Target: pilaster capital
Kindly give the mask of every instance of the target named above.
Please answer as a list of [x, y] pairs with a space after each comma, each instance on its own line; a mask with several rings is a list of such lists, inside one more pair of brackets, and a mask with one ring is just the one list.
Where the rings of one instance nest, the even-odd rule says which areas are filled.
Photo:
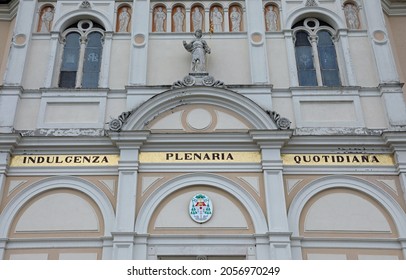
[[110, 132], [109, 135], [111, 140], [120, 150], [125, 149], [139, 149], [148, 138], [150, 134], [150, 131], [126, 131], [122, 132]]
[[0, 133], [0, 152], [10, 153], [20, 141], [21, 140], [21, 136], [18, 134]]
[[252, 138], [252, 140], [256, 142], [260, 147], [262, 149], [281, 149], [285, 144], [291, 137], [293, 133], [293, 130], [253, 130], [249, 132], [249, 133]]
[[405, 142], [406, 136], [406, 131], [392, 131], [390, 132], [384, 132], [382, 135], [383, 138], [388, 146], [390, 146], [395, 152], [398, 151], [406, 151], [406, 140]]

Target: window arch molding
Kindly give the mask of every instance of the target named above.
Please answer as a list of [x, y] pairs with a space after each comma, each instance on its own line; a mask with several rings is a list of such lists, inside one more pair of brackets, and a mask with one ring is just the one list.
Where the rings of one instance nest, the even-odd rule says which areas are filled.
[[292, 27], [295, 23], [309, 17], [315, 17], [319, 19], [324, 21], [332, 26], [335, 30], [342, 29], [346, 29], [346, 22], [342, 17], [330, 10], [322, 7], [302, 7], [297, 9], [296, 9], [289, 13], [286, 17], [286, 21], [284, 26], [288, 28]]
[[51, 35], [51, 42], [50, 57], [48, 63], [48, 72], [44, 84], [44, 88], [54, 87], [58, 87], [59, 77], [59, 72], [61, 64], [61, 56], [63, 51], [63, 47], [61, 44], [61, 34], [72, 25], [77, 22], [84, 19], [90, 20], [98, 24], [104, 28], [104, 41], [101, 64], [99, 83], [98, 88], [107, 88], [108, 86], [110, 57], [111, 45], [112, 45], [113, 23], [114, 18], [110, 19], [100, 12], [92, 10], [87, 11], [77, 10], [67, 13], [58, 18], [53, 24]]
[[113, 32], [113, 19], [108, 18], [105, 14], [92, 10], [85, 13], [81, 11], [75, 11], [69, 12], [62, 16], [55, 22], [53, 30], [56, 31], [61, 32], [76, 22], [82, 19], [88, 19], [93, 21], [99, 24], [105, 28], [105, 32]]
[[[292, 28], [297, 23], [307, 18], [316, 18], [324, 22], [334, 29], [337, 38], [336, 45], [336, 49], [337, 61], [340, 71], [341, 86], [358, 86], [356, 74], [353, 68], [353, 61], [350, 52], [344, 50], [350, 49], [350, 43], [348, 38], [346, 21], [342, 16], [334, 12], [321, 7], [302, 7], [294, 10], [285, 16], [286, 20], [284, 24], [285, 28]], [[296, 60], [295, 59], [295, 46], [293, 40], [293, 29], [284, 32], [286, 45], [287, 45], [289, 70], [290, 83], [292, 87], [298, 87], [299, 83]]]
[[309, 17], [295, 24], [301, 24], [293, 29], [293, 38], [295, 50], [296, 63], [299, 82], [299, 86], [341, 86], [341, 82], [342, 78], [339, 69], [339, 59], [337, 55], [337, 32], [326, 23], [316, 18]]

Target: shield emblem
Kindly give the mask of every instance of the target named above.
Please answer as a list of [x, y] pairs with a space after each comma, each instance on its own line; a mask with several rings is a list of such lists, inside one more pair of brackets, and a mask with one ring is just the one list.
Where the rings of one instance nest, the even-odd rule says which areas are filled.
[[198, 223], [202, 223], [206, 222], [211, 218], [213, 211], [213, 207], [212, 203], [210, 199], [207, 195], [203, 194], [196, 194], [191, 200], [189, 206], [189, 212], [190, 216], [194, 221]]

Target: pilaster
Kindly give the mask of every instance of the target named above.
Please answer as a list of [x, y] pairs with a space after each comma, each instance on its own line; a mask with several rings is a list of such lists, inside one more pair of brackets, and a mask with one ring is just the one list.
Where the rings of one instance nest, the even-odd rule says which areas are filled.
[[112, 44], [113, 36], [113, 32], [105, 32], [104, 38], [104, 42], [102, 56], [102, 63], [100, 76], [99, 83], [99, 87], [104, 88], [108, 88], [109, 86], [109, 79], [110, 67], [109, 67], [111, 55]]
[[134, 244], [133, 259], [138, 260], [144, 260], [148, 259], [148, 254], [147, 250], [148, 238], [149, 235], [145, 234], [137, 234], [135, 235]]
[[380, 90], [383, 102], [384, 102], [388, 119], [390, 126], [394, 127], [401, 126], [406, 126], [406, 106], [402, 89], [402, 84], [398, 83], [392, 84], [383, 84], [379, 85]]
[[364, 0], [363, 7], [365, 11], [366, 20], [368, 25], [368, 31], [376, 61], [380, 82], [381, 83], [391, 83], [399, 81], [399, 77], [397, 73], [396, 66], [388, 37], [388, 33], [386, 28], [380, 0]]
[[285, 30], [284, 33], [285, 42], [287, 54], [288, 68], [289, 72], [289, 76], [290, 86], [293, 87], [298, 87], [299, 83], [297, 71], [295, 56], [295, 50], [293, 40], [293, 34], [292, 30]]
[[262, 1], [246, 1], [246, 6], [247, 26], [248, 36], [250, 55], [250, 59], [251, 79], [253, 84], [265, 84], [269, 83], [268, 62], [265, 39], [265, 27], [262, 16], [257, 16], [263, 14]]
[[[403, 193], [403, 198], [406, 202], [406, 132], [402, 131], [403, 132], [394, 132], [384, 133], [383, 137], [386, 141], [386, 143], [392, 147], [396, 161], [401, 186]], [[406, 259], [406, 236], [399, 236], [399, 241], [401, 244], [403, 254], [403, 258]]]
[[270, 259], [291, 259], [290, 236], [291, 234], [289, 230], [286, 204], [285, 191], [282, 172], [283, 168], [280, 150], [286, 141], [290, 139], [292, 131], [281, 131], [252, 131], [251, 135], [253, 139], [260, 147], [262, 155], [262, 166], [264, 179], [265, 191], [266, 214], [269, 232], [268, 234], [270, 250]]
[[0, 260], [4, 260], [5, 249], [7, 244], [7, 241], [9, 240], [2, 238], [0, 238]]
[[147, 57], [149, 30], [150, 26], [149, 21], [150, 14], [149, 5], [150, 1], [143, 0], [133, 1], [133, 12], [131, 24], [131, 39], [129, 79], [129, 85], [145, 85], [147, 81]]
[[[15, 134], [0, 134], [0, 202], [4, 194], [5, 184], [7, 172], [12, 151], [17, 144], [20, 140], [20, 136]], [[7, 243], [7, 239], [0, 239], [0, 260], [4, 258], [5, 248]]]
[[54, 76], [55, 72], [54, 69], [57, 59], [60, 55], [58, 51], [59, 41], [59, 32], [55, 31], [51, 32], [51, 37], [49, 43], [50, 48], [48, 61], [47, 72], [46, 76], [44, 80], [44, 87], [46, 88], [50, 88], [53, 86], [54, 80]]
[[337, 32], [339, 33], [338, 34], [337, 41], [335, 41], [336, 48], [336, 52], [341, 54], [342, 59], [343, 58], [345, 70], [344, 72], [345, 85], [352, 86], [357, 86], [357, 79], [353, 68], [353, 64], [351, 56], [350, 46], [348, 38], [348, 31], [343, 29], [342, 29]]
[[134, 230], [136, 218], [137, 185], [139, 162], [139, 151], [141, 146], [148, 136], [149, 132], [141, 131], [139, 132], [130, 132], [112, 133], [111, 136], [112, 141], [117, 145], [120, 150], [119, 172], [116, 213], [115, 230], [113, 234], [113, 259], [133, 259], [134, 239]]
[[[406, 107], [397, 71], [396, 65], [390, 44], [388, 32], [385, 25], [384, 17], [380, 0], [366, 0], [363, 5], [368, 26], [368, 31], [371, 42], [377, 68], [382, 96], [385, 104], [390, 126], [401, 126], [406, 125]], [[388, 91], [388, 84], [390, 89]]]
[[14, 129], [14, 120], [16, 115], [17, 109], [18, 104], [20, 99], [23, 88], [19, 86], [0, 86], [0, 133], [12, 133]]
[[31, 0], [21, 0], [19, 3], [18, 11], [10, 50], [6, 69], [4, 79], [4, 85], [17, 86], [21, 85], [23, 77], [32, 32], [33, 20], [35, 18], [36, 6], [37, 1]]
[[405, 202], [406, 200], [406, 132], [402, 131], [403, 132], [389, 132], [382, 134], [387, 144], [392, 148], [396, 162], [401, 184]]

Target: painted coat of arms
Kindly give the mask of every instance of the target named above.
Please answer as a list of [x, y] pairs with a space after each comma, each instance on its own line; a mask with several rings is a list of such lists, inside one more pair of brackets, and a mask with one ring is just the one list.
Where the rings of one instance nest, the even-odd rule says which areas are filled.
[[195, 222], [202, 223], [206, 222], [211, 218], [213, 211], [213, 206], [211, 201], [209, 197], [203, 194], [196, 194], [191, 200], [189, 206], [189, 213], [191, 217]]

